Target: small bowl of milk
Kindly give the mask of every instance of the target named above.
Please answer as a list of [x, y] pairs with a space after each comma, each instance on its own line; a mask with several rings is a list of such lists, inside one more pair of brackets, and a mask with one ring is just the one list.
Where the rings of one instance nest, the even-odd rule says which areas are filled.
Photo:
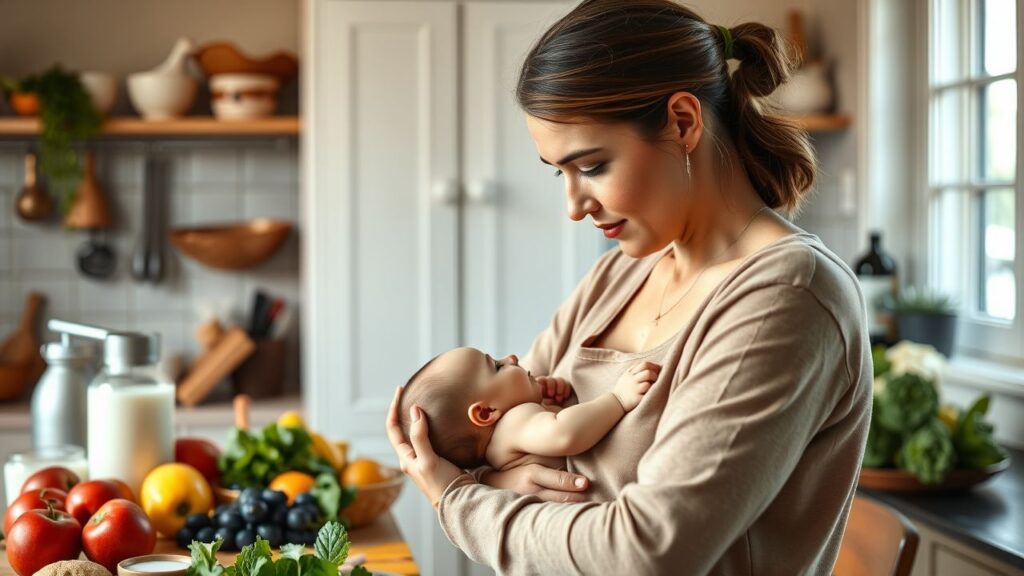
[[160, 554], [152, 554], [127, 559], [120, 562], [117, 567], [117, 576], [184, 576], [191, 563], [191, 557], [182, 555]]

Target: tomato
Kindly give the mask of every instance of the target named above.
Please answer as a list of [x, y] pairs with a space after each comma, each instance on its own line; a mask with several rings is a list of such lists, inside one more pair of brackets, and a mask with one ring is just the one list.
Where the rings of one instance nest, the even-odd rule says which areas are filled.
[[221, 480], [221, 474], [218, 463], [220, 449], [210, 441], [198, 438], [181, 438], [176, 441], [175, 450], [175, 462], [187, 464], [197, 469], [204, 477], [211, 486], [219, 485]]
[[59, 561], [77, 559], [82, 551], [82, 533], [81, 526], [69, 513], [51, 508], [44, 510], [31, 510], [21, 515], [14, 523], [7, 535], [6, 543], [8, 560], [11, 566], [19, 576], [31, 576], [46, 565]]
[[66, 512], [65, 500], [67, 495], [61, 490], [53, 488], [44, 488], [37, 491], [27, 492], [17, 497], [8, 508], [4, 516], [3, 530], [5, 534], [9, 533], [14, 523], [21, 515], [30, 510], [37, 509], [46, 510], [48, 506], [47, 501], [51, 501], [54, 509]]
[[82, 545], [87, 558], [105, 567], [114, 575], [117, 571], [117, 564], [125, 559], [152, 553], [156, 544], [156, 530], [141, 507], [132, 501], [124, 499], [115, 499], [107, 502], [90, 518], [82, 531]]
[[66, 510], [81, 524], [85, 526], [90, 517], [104, 504], [111, 500], [119, 498], [135, 501], [135, 499], [130, 488], [122, 481], [114, 479], [101, 479], [88, 481], [75, 485], [67, 495], [66, 504]]
[[81, 481], [77, 475], [67, 468], [56, 466], [42, 469], [29, 476], [23, 484], [20, 493], [24, 493], [31, 490], [39, 490], [43, 488], [55, 488], [66, 492]]
[[184, 526], [187, 516], [196, 513], [206, 513], [210, 511], [214, 503], [212, 490], [206, 480], [198, 470], [186, 464], [170, 463], [159, 466], [151, 471], [143, 481], [139, 495], [140, 503], [160, 534], [172, 538]]

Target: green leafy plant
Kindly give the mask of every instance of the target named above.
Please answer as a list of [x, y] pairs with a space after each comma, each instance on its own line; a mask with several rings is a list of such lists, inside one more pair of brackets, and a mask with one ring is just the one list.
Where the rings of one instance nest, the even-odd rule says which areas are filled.
[[272, 422], [255, 435], [241, 429], [233, 429], [230, 433], [226, 446], [218, 461], [224, 484], [228, 486], [236, 484], [242, 487], [265, 487], [278, 475], [286, 471], [298, 471], [308, 473], [316, 477], [323, 473], [335, 474], [334, 470], [328, 462], [315, 454], [310, 436], [303, 428], [284, 427]]
[[[216, 555], [222, 544], [221, 538], [209, 544], [193, 541], [190, 546], [192, 560], [185, 576], [337, 576], [340, 567], [348, 557], [350, 546], [347, 531], [338, 522], [329, 522], [319, 530], [313, 554], [306, 554], [306, 549], [302, 545], [288, 544], [281, 547], [280, 559], [274, 561], [269, 543], [258, 536], [254, 543], [244, 547], [236, 557], [234, 565], [225, 568], [218, 563]], [[373, 576], [362, 565], [352, 569], [351, 576]]]
[[862, 464], [866, 467], [895, 467], [908, 471], [924, 484], [939, 484], [955, 468], [984, 468], [1007, 458], [1007, 452], [994, 441], [992, 424], [982, 420], [989, 407], [990, 396], [984, 395], [975, 400], [968, 409], [961, 412], [953, 405], [941, 405], [938, 384], [944, 362], [942, 355], [929, 346], [903, 342], [887, 350], [876, 347], [873, 351], [875, 381], [871, 420]]
[[883, 305], [892, 312], [898, 314], [924, 314], [947, 315], [955, 314], [958, 310], [956, 301], [952, 296], [928, 290], [912, 287], [908, 287], [900, 292], [895, 298], [889, 298]]
[[64, 70], [58, 63], [42, 73], [17, 80], [7, 77], [0, 79], [0, 84], [7, 95], [13, 92], [35, 93], [40, 100], [40, 124], [39, 147], [40, 169], [60, 198], [62, 207], [65, 211], [69, 208], [75, 186], [82, 175], [82, 167], [73, 145], [77, 141], [84, 141], [94, 137], [99, 131], [103, 119], [93, 105], [91, 98], [75, 73]]

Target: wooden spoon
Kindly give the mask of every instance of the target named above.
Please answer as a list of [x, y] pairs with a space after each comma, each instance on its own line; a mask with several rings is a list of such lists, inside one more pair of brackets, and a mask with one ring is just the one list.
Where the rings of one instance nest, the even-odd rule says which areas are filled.
[[45, 299], [40, 293], [32, 292], [27, 296], [25, 306], [21, 320], [17, 328], [0, 346], [0, 364], [11, 366], [19, 366], [29, 364], [40, 358], [40, 343], [36, 333], [39, 312]]

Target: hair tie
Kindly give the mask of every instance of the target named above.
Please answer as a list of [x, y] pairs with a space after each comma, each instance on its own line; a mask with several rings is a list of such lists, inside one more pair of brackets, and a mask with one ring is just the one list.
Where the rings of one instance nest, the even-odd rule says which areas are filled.
[[724, 26], [719, 25], [718, 27], [722, 34], [724, 42], [724, 55], [726, 60], [734, 58], [733, 49], [734, 44], [732, 34], [730, 29]]

